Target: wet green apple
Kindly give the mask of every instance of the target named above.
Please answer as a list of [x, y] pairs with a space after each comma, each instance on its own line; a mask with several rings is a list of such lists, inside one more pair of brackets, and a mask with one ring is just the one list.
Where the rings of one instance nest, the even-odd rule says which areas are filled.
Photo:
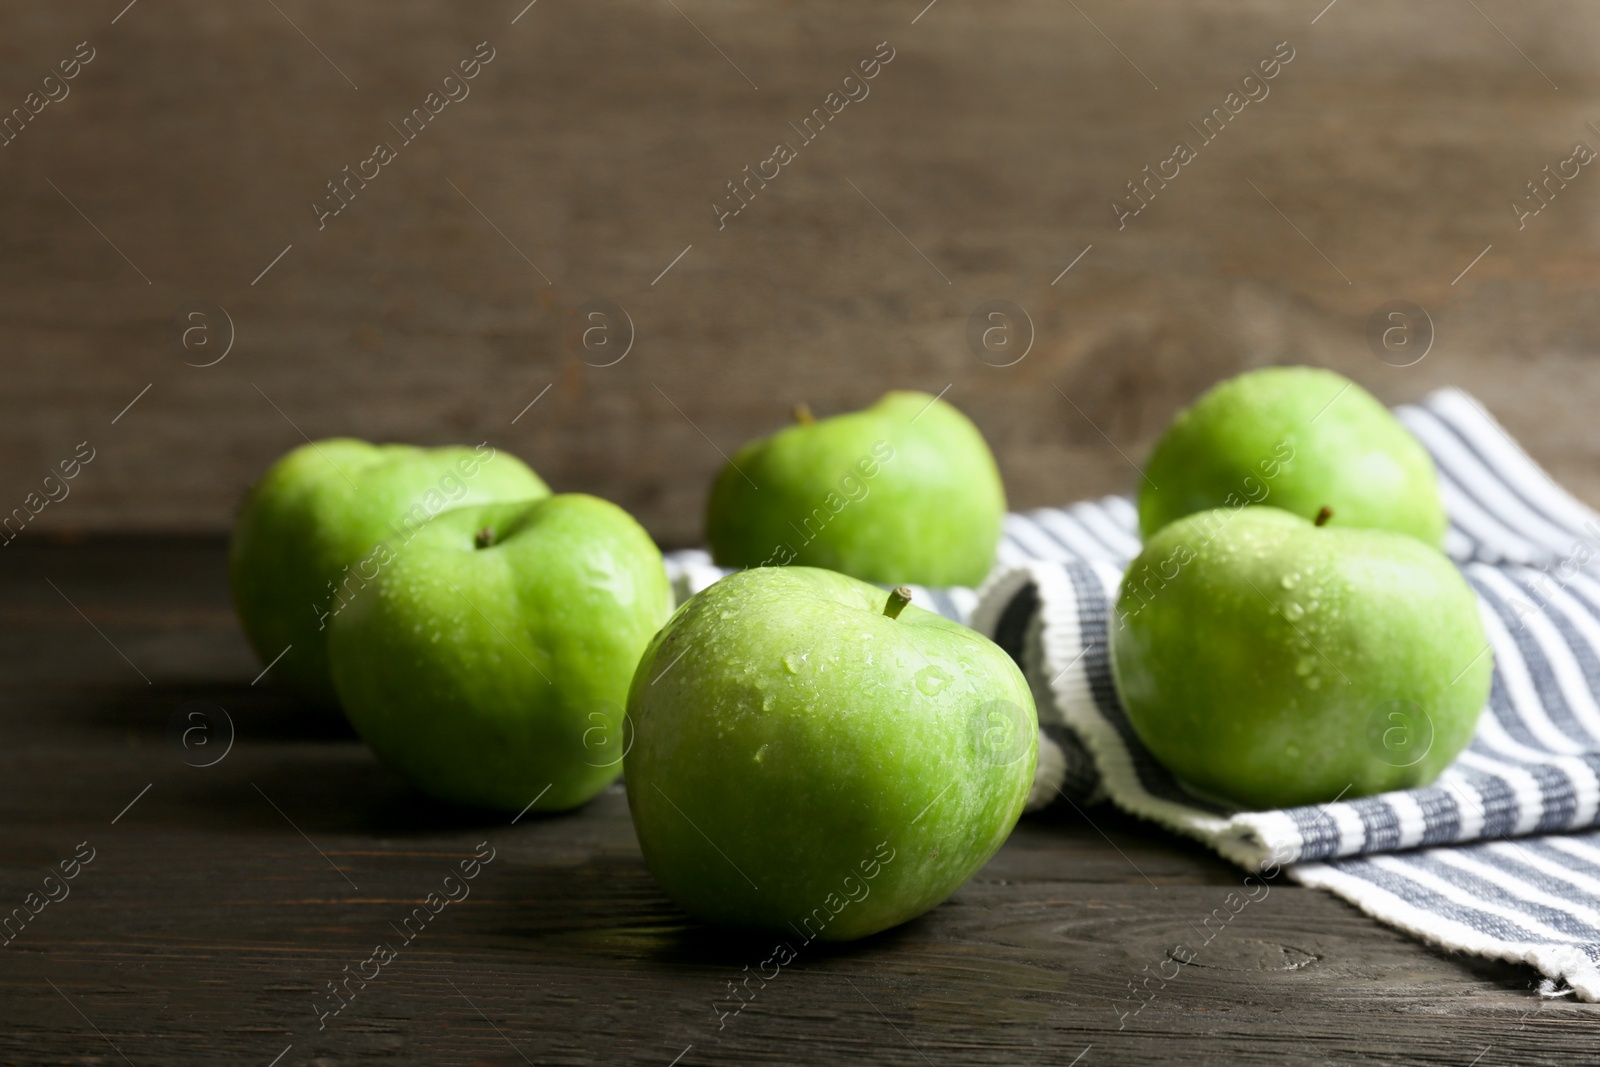
[[906, 602], [907, 591], [889, 592], [837, 573], [805, 567], [766, 567], [737, 572], [686, 601], [649, 645], [633, 681], [628, 704], [635, 737], [624, 775], [634, 822], [646, 862], [666, 893], [691, 914], [714, 925], [777, 930], [807, 939], [856, 939], [911, 919], [941, 902], [984, 864], [1009, 835], [1029, 794], [1037, 755], [1037, 718], [1027, 682], [1006, 653], [977, 633]]
[[1204, 793], [1252, 808], [1273, 808], [1355, 797], [1431, 783], [1468, 743], [1489, 693], [1492, 664], [1474, 593], [1445, 555], [1413, 537], [1382, 530], [1323, 527], [1273, 507], [1211, 510], [1176, 520], [1151, 537], [1124, 577], [1110, 632], [1115, 688], [1139, 739], [1173, 774]]
[[1258, 369], [1218, 384], [1176, 417], [1149, 457], [1138, 500], [1141, 531], [1146, 539], [1177, 518], [1210, 508], [1266, 504], [1312, 519], [1325, 506], [1333, 510], [1332, 525], [1394, 530], [1439, 547], [1448, 528], [1432, 459], [1415, 437], [1372, 395], [1340, 374], [1318, 368], [1291, 366]]
[[642, 528], [619, 507], [590, 496], [566, 493], [531, 502], [481, 505], [444, 511], [416, 533], [409, 547], [330, 623], [329, 652], [334, 682], [348, 718], [379, 758], [432, 796], [456, 803], [509, 810], [564, 810], [585, 802], [618, 776], [627, 741], [623, 715], [628, 686], [641, 654], [670, 611], [670, 590], [659, 551]]
[[904, 582], [934, 586], [979, 585], [993, 565], [1005, 509], [1004, 491], [993, 456], [978, 429], [952, 405], [922, 392], [890, 392], [866, 410], [814, 421], [803, 407], [797, 409], [797, 424], [742, 447], [715, 479], [707, 509], [707, 541], [716, 563], [729, 568], [796, 564], [830, 569], [868, 581], [890, 585]]
[[327, 623], [361, 592], [435, 515], [450, 507], [500, 501], [530, 500], [549, 496], [549, 488], [516, 457], [488, 446], [430, 448], [372, 444], [347, 437], [309, 443], [281, 457], [248, 492], [236, 521], [231, 545], [230, 576], [235, 606], [247, 636], [263, 664], [271, 663], [276, 681], [305, 700], [332, 707], [336, 701], [326, 653]]

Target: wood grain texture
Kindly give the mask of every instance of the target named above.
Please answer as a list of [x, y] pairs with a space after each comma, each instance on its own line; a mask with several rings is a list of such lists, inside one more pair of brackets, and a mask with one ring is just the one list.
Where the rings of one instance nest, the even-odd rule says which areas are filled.
[[[1450, 383], [1475, 390], [1561, 479], [1600, 502], [1590, 413], [1600, 398], [1593, 362], [1600, 315], [1592, 273], [1600, 180], [1584, 170], [1520, 229], [1509, 201], [1581, 139], [1600, 147], [1592, 53], [1600, 12], [1578, 0], [1332, 6], [1237, 0], [1102, 2], [896, 3], [608, 0], [593, 2], [230, 4], [98, 0], [80, 5], [6, 5], [0, 44], [0, 107], [19, 105], [85, 39], [96, 57], [0, 154], [0, 510], [17, 506], [80, 440], [98, 451], [68, 500], [46, 507], [29, 530], [221, 531], [247, 483], [306, 433], [437, 443], [488, 439], [528, 458], [558, 489], [592, 491], [629, 507], [665, 545], [697, 542], [704, 490], [723, 453], [779, 424], [797, 398], [824, 414], [865, 405], [889, 388], [943, 389], [990, 437], [1018, 507], [1125, 489], [1165, 419], [1213, 380], [1268, 361], [1309, 361], [1346, 371], [1392, 402]], [[1270, 87], [1120, 231], [1110, 204], [1282, 40], [1296, 53]], [[754, 165], [884, 40], [896, 58], [723, 230], [711, 206], [746, 164]], [[496, 58], [321, 230], [312, 206], [346, 165], [355, 166], [483, 40]], [[1438, 338], [1424, 361], [1402, 370], [1377, 360], [1364, 339], [1368, 314], [1393, 298], [1427, 307]], [[1018, 302], [1037, 328], [1028, 357], [1003, 370], [978, 361], [966, 347], [968, 317], [991, 298]], [[635, 329], [633, 349], [613, 367], [586, 364], [575, 310], [594, 297], [625, 307]], [[237, 337], [224, 361], [177, 346], [173, 316], [197, 298], [225, 307]]]
[[[264, 681], [227, 609], [222, 544], [213, 540], [96, 540], [81, 547], [13, 546], [0, 568], [0, 905], [15, 907], [82, 841], [97, 850], [61, 901], [47, 905], [0, 954], [0, 1064], [253, 1064], [298, 1067], [343, 1064], [671, 1064], [755, 1063], [1008, 1064], [1093, 1064], [1569, 1064], [1592, 1048], [1599, 1007], [1537, 998], [1530, 970], [1430, 951], [1322, 893], [1278, 883], [1204, 942], [1204, 921], [1241, 883], [1241, 873], [1196, 846], [1104, 808], [1025, 820], [994, 860], [945, 904], [907, 925], [851, 946], [806, 946], [735, 1015], [728, 990], [771, 954], [771, 939], [730, 938], [691, 923], [659, 893], [642, 862], [619, 785], [577, 813], [518, 821], [442, 807], [406, 788], [342, 728], [288, 703]], [[496, 851], [464, 899], [446, 908], [321, 1030], [315, 997], [361, 961], [484, 840]], [[224, 708], [237, 736], [230, 751], [209, 768], [168, 732], [179, 709], [202, 699]], [[1129, 988], [1185, 943], [1199, 955], [1135, 1014]]]

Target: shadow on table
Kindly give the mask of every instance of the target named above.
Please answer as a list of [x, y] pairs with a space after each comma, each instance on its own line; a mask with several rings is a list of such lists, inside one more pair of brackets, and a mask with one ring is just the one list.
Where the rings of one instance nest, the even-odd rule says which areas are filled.
[[[380, 763], [365, 746], [353, 744], [332, 752], [320, 752], [310, 763], [288, 759], [266, 766], [256, 765], [236, 773], [197, 780], [187, 793], [190, 802], [231, 826], [242, 828], [283, 827], [287, 822], [308, 835], [385, 838], [469, 834], [499, 834], [510, 828], [514, 813], [456, 805], [426, 795]], [[573, 813], [529, 814], [518, 821], [521, 826], [573, 817]]]
[[644, 953], [644, 959], [668, 968], [711, 966], [755, 967], [756, 963], [773, 956], [776, 945], [787, 945], [796, 958], [811, 961], [844, 960], [879, 957], [883, 952], [906, 943], [925, 939], [926, 915], [861, 939], [846, 942], [810, 941], [793, 932], [724, 929], [705, 925], [684, 914], [682, 926], [664, 932]]
[[155, 738], [175, 730], [180, 734], [173, 741], [181, 744], [181, 730], [200, 723], [211, 730], [230, 723], [238, 739], [259, 743], [327, 742], [358, 739], [356, 734], [340, 711], [304, 703], [273, 687], [231, 683], [165, 683], [116, 690], [99, 699], [82, 702], [85, 712], [81, 720], [87, 727], [125, 732], [131, 729]]

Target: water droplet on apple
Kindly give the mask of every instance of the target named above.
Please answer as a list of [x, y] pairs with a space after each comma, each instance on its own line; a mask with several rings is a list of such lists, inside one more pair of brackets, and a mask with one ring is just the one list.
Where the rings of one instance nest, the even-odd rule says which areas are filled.
[[764, 743], [757, 749], [753, 757], [754, 762], [759, 764], [764, 763], [765, 757], [769, 749], [769, 745]]
[[1292, 602], [1285, 605], [1282, 610], [1286, 618], [1291, 621], [1295, 621], [1303, 617], [1304, 613], [1304, 608], [1298, 603]]
[[787, 654], [783, 658], [783, 663], [787, 672], [791, 674], [797, 674], [804, 658], [792, 652]]
[[928, 666], [917, 672], [914, 679], [916, 687], [924, 694], [930, 696], [935, 696], [947, 687], [952, 680], [950, 675], [940, 667], [934, 666]]
[[1295, 668], [1296, 674], [1302, 677], [1306, 676], [1312, 673], [1316, 666], [1316, 661], [1309, 657], [1303, 657], [1297, 661]]
[[1300, 579], [1300, 575], [1296, 573], [1285, 574], [1281, 579], [1282, 587], [1287, 590], [1294, 588]]
[[1320, 676], [1316, 675], [1312, 675], [1306, 679], [1306, 684], [1308, 688], [1314, 690], [1320, 688], [1321, 682]]

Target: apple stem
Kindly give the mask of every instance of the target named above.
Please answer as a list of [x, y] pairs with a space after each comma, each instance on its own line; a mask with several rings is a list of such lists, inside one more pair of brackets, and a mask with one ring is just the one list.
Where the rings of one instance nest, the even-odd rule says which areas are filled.
[[912, 592], [907, 586], [899, 586], [892, 590], [889, 595], [884, 609], [883, 614], [892, 619], [897, 619], [903, 610], [912, 601]]
[[490, 547], [495, 542], [495, 534], [492, 527], [486, 526], [475, 533], [474, 539], [475, 547], [481, 549]]
[[812, 426], [816, 421], [808, 405], [802, 401], [794, 404], [792, 411], [794, 421], [798, 426]]
[[1327, 506], [1321, 507], [1314, 520], [1314, 525], [1318, 527], [1325, 526], [1334, 514], [1333, 510]]

